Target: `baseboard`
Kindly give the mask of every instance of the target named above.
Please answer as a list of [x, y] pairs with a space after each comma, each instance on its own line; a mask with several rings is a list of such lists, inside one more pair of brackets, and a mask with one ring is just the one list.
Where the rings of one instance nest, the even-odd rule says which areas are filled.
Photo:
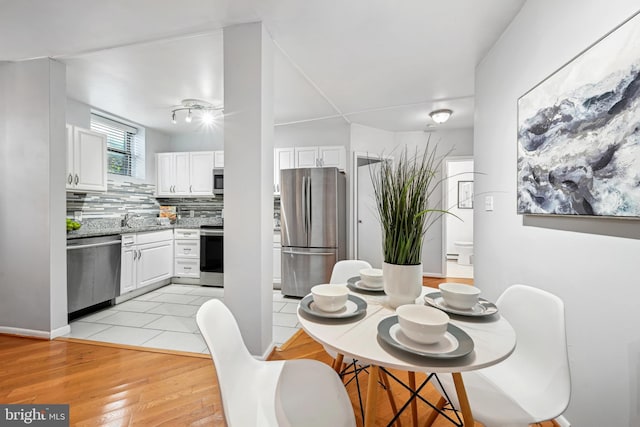
[[45, 339], [49, 340], [61, 336], [68, 334], [70, 331], [70, 327], [71, 326], [67, 325], [60, 328], [58, 328], [52, 331], [45, 331], [26, 329], [22, 328], [6, 327], [0, 326], [0, 333], [3, 334], [13, 335]]
[[428, 272], [424, 272], [423, 270], [422, 276], [425, 277], [441, 278], [445, 278], [446, 276], [441, 273]]
[[562, 415], [558, 417], [553, 420], [561, 427], [571, 427], [571, 425], [569, 421], [563, 416]]

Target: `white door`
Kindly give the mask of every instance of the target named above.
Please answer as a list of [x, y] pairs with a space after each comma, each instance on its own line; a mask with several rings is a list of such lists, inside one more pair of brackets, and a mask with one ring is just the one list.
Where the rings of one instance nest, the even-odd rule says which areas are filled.
[[160, 280], [173, 276], [173, 266], [174, 262], [173, 251], [173, 241], [169, 240], [155, 243], [151, 243], [138, 246], [138, 256], [136, 268], [137, 282], [137, 287], [142, 287]]
[[357, 259], [368, 261], [375, 268], [381, 268], [383, 262], [382, 239], [382, 235], [380, 223], [378, 219], [377, 210], [371, 175], [379, 172], [380, 166], [380, 161], [376, 159], [359, 158], [357, 170]]
[[78, 189], [90, 191], [107, 191], [107, 140], [106, 135], [89, 130], [76, 127], [74, 130], [74, 162], [76, 174], [74, 177], [74, 189]]
[[156, 191], [158, 196], [171, 196], [173, 192], [173, 187], [175, 180], [175, 162], [173, 153], [161, 153], [157, 154], [156, 163], [156, 184], [157, 188]]
[[213, 179], [214, 157], [214, 152], [192, 152], [190, 155], [190, 179], [189, 194], [194, 195], [213, 195]]
[[318, 154], [317, 147], [295, 147], [294, 151], [295, 157], [295, 167], [300, 168], [318, 167], [317, 158]]
[[174, 195], [189, 195], [190, 173], [190, 166], [189, 161], [190, 157], [188, 151], [183, 153], [174, 153], [175, 169]]

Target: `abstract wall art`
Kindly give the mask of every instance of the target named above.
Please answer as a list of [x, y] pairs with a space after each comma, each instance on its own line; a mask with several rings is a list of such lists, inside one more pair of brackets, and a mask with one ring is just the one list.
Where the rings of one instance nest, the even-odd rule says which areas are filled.
[[518, 145], [517, 206], [518, 214], [538, 214], [640, 217], [640, 13], [610, 33], [518, 99]]

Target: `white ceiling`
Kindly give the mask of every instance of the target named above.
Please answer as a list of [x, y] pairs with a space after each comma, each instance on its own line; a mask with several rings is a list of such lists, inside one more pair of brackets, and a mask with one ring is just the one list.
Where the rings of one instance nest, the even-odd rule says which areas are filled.
[[275, 122], [281, 124], [340, 116], [347, 121], [393, 131], [423, 130], [429, 122], [428, 113], [436, 108], [451, 108], [455, 114], [441, 127], [451, 129], [473, 126], [474, 68], [520, 9], [525, 0], [399, 0], [191, 0], [187, 2], [160, 0], [113, 0], [98, 2], [82, 0], [59, 0], [52, 2], [37, 0], [0, 0], [0, 60], [12, 61], [49, 56], [66, 63], [69, 97], [149, 127], [172, 133], [189, 131], [185, 124], [171, 125], [170, 109], [184, 98], [199, 98], [219, 106], [223, 99], [222, 28], [237, 23], [263, 21], [275, 42]]

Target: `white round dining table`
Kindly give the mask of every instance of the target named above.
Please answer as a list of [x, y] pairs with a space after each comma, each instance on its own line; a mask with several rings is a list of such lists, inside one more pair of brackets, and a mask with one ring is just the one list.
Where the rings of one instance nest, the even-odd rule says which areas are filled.
[[[452, 373], [465, 426], [474, 424], [470, 403], [467, 398], [461, 372], [476, 370], [494, 365], [505, 359], [514, 351], [516, 344], [516, 334], [509, 322], [498, 313], [482, 317], [473, 317], [450, 315], [450, 323], [464, 331], [473, 340], [474, 346], [473, 351], [467, 355], [459, 358], [443, 359], [414, 355], [391, 348], [378, 340], [378, 324], [384, 319], [395, 314], [395, 310], [389, 306], [385, 295], [377, 295], [350, 291], [351, 294], [361, 298], [367, 302], [366, 312], [353, 319], [336, 320], [310, 316], [298, 306], [298, 319], [305, 332], [315, 340], [337, 353], [341, 365], [342, 357], [346, 356], [358, 360], [358, 363], [371, 365], [365, 416], [365, 426], [375, 425], [374, 414], [379, 367], [396, 369], [411, 372], [442, 373]], [[437, 292], [435, 288], [423, 287], [421, 295], [415, 300], [415, 304], [425, 304], [424, 295], [428, 293]]]

